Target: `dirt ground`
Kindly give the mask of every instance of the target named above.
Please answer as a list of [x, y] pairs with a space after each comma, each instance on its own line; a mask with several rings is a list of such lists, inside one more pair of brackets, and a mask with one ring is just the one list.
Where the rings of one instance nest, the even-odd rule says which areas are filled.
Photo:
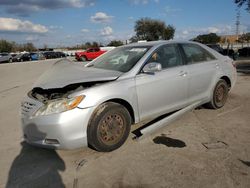
[[216, 187], [221, 188], [250, 187], [250, 75], [244, 74], [239, 74], [235, 88], [231, 91], [226, 106], [218, 110], [212, 110], [200, 108], [186, 114], [178, 120], [139, 141], [132, 140], [132, 132], [126, 143], [118, 150], [108, 153], [100, 153], [88, 148], [70, 151], [56, 151], [32, 147], [23, 142], [19, 116], [20, 102], [40, 74], [51, 66], [54, 60], [47, 61], [11, 64], [0, 64], [0, 168], [0, 187], [28, 187], [32, 188], [57, 187], [79, 188], [86, 187], [143, 187], [200, 187], [207, 188]]

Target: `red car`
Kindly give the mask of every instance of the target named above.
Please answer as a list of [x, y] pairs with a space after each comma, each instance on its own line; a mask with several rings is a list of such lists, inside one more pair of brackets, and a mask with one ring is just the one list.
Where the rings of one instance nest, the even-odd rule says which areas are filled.
[[90, 48], [85, 51], [81, 52], [76, 52], [75, 54], [75, 58], [79, 61], [85, 61], [92, 60], [96, 58], [102, 54], [106, 52], [107, 51], [102, 50], [99, 48]]

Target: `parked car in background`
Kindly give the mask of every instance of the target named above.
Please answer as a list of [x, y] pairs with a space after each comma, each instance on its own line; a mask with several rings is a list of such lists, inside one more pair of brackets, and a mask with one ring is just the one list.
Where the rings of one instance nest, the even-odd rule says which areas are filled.
[[236, 60], [238, 56], [238, 54], [232, 49], [224, 49], [217, 44], [206, 44], [207, 46], [213, 49], [223, 55], [228, 56], [234, 60]]
[[92, 60], [96, 58], [106, 52], [106, 50], [102, 50], [99, 48], [90, 48], [85, 51], [81, 52], [76, 52], [75, 55], [76, 60], [81, 61], [87, 61]]
[[223, 53], [224, 50], [220, 45], [216, 44], [206, 44], [207, 46], [218, 52], [223, 55], [225, 54], [223, 54], [224, 52]]
[[18, 53], [11, 53], [9, 54], [13, 57], [12, 58], [16, 56]]
[[239, 49], [238, 52], [240, 57], [250, 57], [250, 47], [246, 47]]
[[38, 52], [32, 52], [30, 53], [31, 59], [32, 60], [44, 60], [45, 58], [43, 54], [44, 53]]
[[62, 52], [48, 51], [44, 52], [43, 53], [44, 57], [47, 59], [61, 58], [66, 57], [66, 54]]
[[66, 54], [62, 52], [54, 52], [57, 59], [58, 58], [62, 58], [66, 57]]
[[72, 149], [90, 145], [97, 150], [107, 152], [119, 148], [126, 140], [130, 132], [131, 124], [141, 123], [171, 112], [177, 116], [181, 113], [193, 108], [197, 105], [205, 104], [210, 108], [217, 109], [223, 107], [226, 102], [229, 90], [236, 84], [236, 70], [233, 64], [233, 60], [218, 53], [209, 47], [195, 42], [155, 41], [127, 45], [119, 47], [106, 53], [84, 66], [80, 64], [73, 64], [67, 59], [60, 60], [55, 64], [43, 75], [38, 80], [22, 101], [21, 109], [22, 127], [25, 141], [31, 144], [42, 147], [64, 149]]
[[44, 57], [47, 59], [51, 59], [56, 58], [56, 56], [54, 52], [52, 51], [45, 51], [47, 52], [43, 52]]
[[32, 60], [30, 53], [19, 53], [21, 54], [17, 54], [17, 55], [13, 57], [13, 62], [17, 62], [30, 61]]
[[11, 55], [12, 54], [6, 53], [0, 53], [0, 63], [4, 63], [7, 62], [11, 63], [13, 58]]

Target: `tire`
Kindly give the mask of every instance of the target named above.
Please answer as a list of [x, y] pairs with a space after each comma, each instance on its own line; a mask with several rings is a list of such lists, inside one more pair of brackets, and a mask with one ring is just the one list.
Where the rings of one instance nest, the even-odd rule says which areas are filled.
[[80, 60], [84, 62], [88, 60], [87, 59], [85, 56], [81, 56], [83, 57], [80, 57]]
[[11, 63], [13, 62], [11, 57], [8, 62]]
[[89, 123], [87, 130], [87, 134], [88, 142], [92, 147], [98, 151], [103, 152], [109, 152], [114, 150], [120, 147], [125, 142], [128, 137], [130, 132], [131, 122], [131, 117], [127, 109], [123, 106], [117, 103], [108, 102], [99, 106], [95, 111], [92, 116]]
[[213, 94], [212, 100], [208, 103], [205, 105], [209, 108], [214, 109], [218, 109], [222, 107], [223, 107], [226, 102], [228, 95], [229, 88], [228, 85], [225, 80], [220, 79], [217, 83], [214, 89]]

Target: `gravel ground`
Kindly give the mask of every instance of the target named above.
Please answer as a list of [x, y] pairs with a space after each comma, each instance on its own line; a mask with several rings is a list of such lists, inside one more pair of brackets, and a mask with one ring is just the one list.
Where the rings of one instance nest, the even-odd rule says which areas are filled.
[[75, 188], [86, 187], [201, 187], [209, 188], [214, 187], [222, 188], [239, 187], [250, 187], [250, 83], [250, 75], [244, 74], [239, 74], [235, 88], [231, 91], [226, 106], [218, 110], [212, 110], [200, 108], [186, 114], [174, 122], [139, 141], [132, 140], [132, 133], [124, 146], [117, 150], [109, 153], [100, 153], [88, 148], [70, 151], [56, 151], [32, 147], [23, 142], [19, 115], [20, 101], [30, 88], [39, 75], [51, 66], [55, 60], [10, 64], [0, 64], [0, 71], [0, 146], [0, 168], [0, 187], [71, 187]]

